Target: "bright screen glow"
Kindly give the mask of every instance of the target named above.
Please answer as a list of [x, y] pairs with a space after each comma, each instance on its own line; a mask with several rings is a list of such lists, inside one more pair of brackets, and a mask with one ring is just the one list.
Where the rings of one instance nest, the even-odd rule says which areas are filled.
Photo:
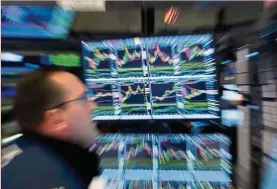
[[95, 42], [83, 42], [83, 60], [86, 82], [89, 89], [88, 94], [91, 99], [98, 103], [98, 108], [93, 112], [94, 120], [154, 119], [217, 119], [219, 110], [217, 98], [218, 94], [216, 87], [216, 73], [214, 51], [212, 44], [213, 39], [211, 35], [195, 35], [141, 38], [136, 38], [113, 40], [106, 40]]
[[22, 62], [24, 58], [24, 56], [13, 53], [8, 52], [4, 52], [2, 53], [1, 54], [1, 61], [12, 62]]
[[1, 36], [4, 38], [64, 38], [67, 36], [75, 15], [76, 14], [72, 11], [65, 10], [59, 7], [43, 6], [1, 6]]
[[242, 124], [244, 120], [244, 113], [242, 111], [238, 110], [222, 110], [221, 114], [222, 120], [222, 124], [228, 126], [238, 126]]
[[40, 57], [41, 64], [48, 65], [52, 65], [68, 67], [76, 67], [80, 66], [80, 57], [77, 55], [73, 53], [56, 53], [58, 54], [42, 55]]
[[223, 92], [222, 99], [224, 100], [235, 101], [239, 101], [243, 100], [243, 95], [239, 94], [238, 92], [232, 91], [223, 90]]

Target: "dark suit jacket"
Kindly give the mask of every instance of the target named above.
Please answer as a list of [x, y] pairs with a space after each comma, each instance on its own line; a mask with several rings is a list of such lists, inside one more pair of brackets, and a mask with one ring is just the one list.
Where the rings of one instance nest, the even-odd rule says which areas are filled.
[[46, 137], [44, 137], [34, 133], [25, 133], [22, 137], [15, 142], [15, 143], [23, 152], [15, 157], [4, 167], [2, 167], [2, 188], [5, 189], [80, 189], [87, 188], [93, 177], [98, 175], [98, 159], [96, 155], [87, 151], [87, 149], [83, 149], [75, 145], [53, 139]]

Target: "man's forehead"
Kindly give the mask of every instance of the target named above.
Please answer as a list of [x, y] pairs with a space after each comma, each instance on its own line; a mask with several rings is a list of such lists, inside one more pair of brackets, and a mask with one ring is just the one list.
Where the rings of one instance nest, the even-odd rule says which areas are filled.
[[[53, 74], [50, 78], [56, 85], [57, 83], [57, 87], [61, 88], [63, 90], [69, 95], [79, 94], [84, 92], [86, 91], [86, 87], [85, 86], [75, 75], [65, 72], [60, 72]], [[69, 93], [71, 94], [68, 94]]]

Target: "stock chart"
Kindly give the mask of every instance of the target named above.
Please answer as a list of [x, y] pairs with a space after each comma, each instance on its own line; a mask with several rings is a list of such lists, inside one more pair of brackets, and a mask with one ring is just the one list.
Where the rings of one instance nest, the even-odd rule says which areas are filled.
[[125, 168], [132, 169], [152, 169], [152, 152], [152, 143], [148, 141], [141, 141], [141, 143], [131, 144], [127, 144], [126, 149], [126, 160]]
[[115, 141], [111, 141], [104, 143], [95, 143], [91, 146], [89, 150], [91, 151], [95, 151], [97, 155], [101, 157], [100, 159], [100, 163], [99, 165], [101, 169], [111, 168], [116, 169], [118, 168], [118, 148], [119, 144], [118, 141], [114, 140]]
[[180, 55], [180, 59], [181, 69], [183, 74], [189, 74], [193, 75], [197, 74], [201, 74], [205, 73], [205, 63], [203, 58], [203, 54], [204, 50], [201, 47], [197, 46], [185, 46], [180, 49], [181, 54]]
[[226, 137], [220, 134], [200, 135], [170, 134], [159, 135], [149, 134], [133, 134], [129, 135], [119, 134], [107, 134], [98, 136], [95, 142], [91, 145], [90, 149], [100, 156], [102, 173], [101, 177], [107, 179], [107, 187], [122, 189], [131, 188], [136, 188], [141, 189], [145, 188], [154, 189], [170, 189], [174, 188], [179, 189], [183, 188], [192, 189], [231, 189], [231, 181], [230, 176], [232, 168], [225, 165], [230, 164], [231, 156], [229, 152], [230, 140]]
[[123, 114], [137, 114], [141, 115], [142, 114], [146, 114], [145, 94], [145, 85], [142, 83], [121, 83], [121, 95], [120, 99], [122, 104], [122, 110]]
[[112, 85], [110, 84], [105, 84], [99, 83], [97, 84], [93, 83], [89, 85], [90, 94], [91, 94], [88, 99], [97, 103], [97, 107], [93, 110], [93, 114], [94, 116], [105, 115], [112, 115], [114, 114], [113, 97]]
[[207, 50], [203, 44], [195, 44], [193, 45], [182, 45], [180, 46], [178, 51], [180, 52], [180, 58], [181, 74], [195, 75], [202, 74], [211, 74], [215, 72], [215, 57], [213, 56], [214, 52], [214, 49], [210, 48], [208, 49]]
[[183, 113], [186, 114], [197, 114], [195, 113], [201, 114], [208, 113], [209, 109], [209, 99], [207, 98], [207, 94], [217, 95], [217, 91], [215, 90], [207, 90], [206, 83], [205, 81], [189, 80], [191, 81], [185, 81], [180, 83], [182, 86], [182, 95], [184, 100], [184, 104]]
[[187, 167], [186, 147], [186, 141], [181, 142], [174, 142], [174, 143], [167, 141], [165, 141], [160, 143], [159, 163], [161, 169], [186, 169]]
[[118, 73], [119, 77], [125, 77], [129, 75], [134, 76], [139, 76], [143, 75], [143, 66], [142, 62], [141, 53], [140, 49], [128, 49], [127, 47], [123, 50], [118, 51], [118, 57], [115, 62], [116, 62], [118, 69]]
[[230, 188], [230, 184], [228, 183], [222, 183], [204, 182], [194, 182], [196, 183], [186, 182], [171, 181], [167, 181], [165, 182], [161, 182], [160, 185], [160, 189], [228, 189]]
[[[93, 83], [100, 83], [115, 86], [112, 92], [113, 97], [108, 100], [112, 100], [112, 105], [106, 106], [99, 105], [102, 108], [106, 108], [106, 114], [97, 114], [93, 117], [98, 120], [143, 119], [219, 119], [219, 111], [216, 70], [215, 67], [215, 55], [212, 43], [213, 39], [212, 35], [206, 34], [201, 35], [167, 36], [156, 37], [134, 38], [111, 40], [106, 40], [94, 42], [82, 42], [83, 52], [83, 59], [85, 78], [88, 88]], [[108, 111], [113, 109], [109, 106], [113, 106], [114, 112]]]
[[171, 115], [178, 114], [178, 111], [176, 101], [176, 92], [175, 87], [176, 87], [174, 82], [165, 82], [161, 81], [163, 82], [155, 82], [151, 83], [152, 99], [152, 106], [153, 116], [157, 116], [167, 114], [168, 116]]
[[150, 70], [151, 76], [161, 76], [166, 75], [171, 76], [169, 75], [174, 75], [174, 59], [171, 54], [171, 47], [162, 47], [158, 44], [157, 43], [154, 49], [148, 49], [148, 61], [150, 66]]
[[100, 78], [111, 77], [111, 65], [109, 57], [109, 50], [103, 50], [93, 49], [91, 53], [91, 57], [86, 57], [84, 58], [89, 68], [89, 74], [96, 78]]
[[127, 181], [126, 184], [125, 188], [128, 189], [150, 189], [154, 188], [152, 186], [152, 182], [150, 181]]
[[192, 160], [192, 164], [195, 170], [208, 170], [206, 169], [213, 170], [221, 170], [223, 165], [229, 169], [230, 169], [230, 164], [223, 158], [222, 160], [221, 155], [221, 151], [225, 151], [227, 147], [220, 147], [220, 143], [218, 143], [206, 137], [203, 137], [199, 136], [201, 137], [192, 138], [189, 145], [192, 145], [194, 150], [190, 151], [195, 158]]

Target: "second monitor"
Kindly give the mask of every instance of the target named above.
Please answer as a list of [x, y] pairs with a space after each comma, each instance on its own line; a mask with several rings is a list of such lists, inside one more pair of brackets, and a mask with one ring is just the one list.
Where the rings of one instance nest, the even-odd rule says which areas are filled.
[[98, 107], [93, 114], [96, 120], [164, 119], [217, 119], [219, 110], [218, 103], [218, 93], [216, 87], [217, 78], [216, 75], [214, 51], [212, 45], [213, 37], [208, 34], [202, 35], [171, 36], [159, 37], [136, 38], [113, 40], [107, 40], [92, 42], [83, 42], [83, 62], [86, 82], [89, 89], [89, 98], [97, 102]]

